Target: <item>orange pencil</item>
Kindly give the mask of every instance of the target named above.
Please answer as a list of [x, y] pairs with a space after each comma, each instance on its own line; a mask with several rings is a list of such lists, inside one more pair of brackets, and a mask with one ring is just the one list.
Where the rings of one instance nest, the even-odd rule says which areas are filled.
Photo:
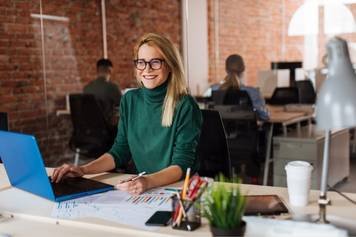
[[[183, 185], [182, 196], [182, 197], [183, 202], [186, 198], [186, 195], [189, 182], [190, 176], [190, 170], [192, 169], [188, 168], [186, 174], [185, 180]], [[178, 226], [180, 225], [183, 213], [183, 209], [181, 209], [185, 207], [182, 206], [179, 211], [178, 217], [177, 218], [177, 222]]]

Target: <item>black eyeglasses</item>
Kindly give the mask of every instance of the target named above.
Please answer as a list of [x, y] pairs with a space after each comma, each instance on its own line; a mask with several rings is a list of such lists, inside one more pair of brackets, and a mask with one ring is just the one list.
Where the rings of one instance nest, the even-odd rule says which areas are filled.
[[140, 59], [134, 60], [134, 63], [137, 70], [142, 70], [142, 71], [146, 69], [147, 64], [149, 64], [150, 69], [154, 70], [158, 70], [161, 69], [162, 65], [164, 61], [164, 59], [154, 58], [149, 61], [145, 61], [144, 59]]

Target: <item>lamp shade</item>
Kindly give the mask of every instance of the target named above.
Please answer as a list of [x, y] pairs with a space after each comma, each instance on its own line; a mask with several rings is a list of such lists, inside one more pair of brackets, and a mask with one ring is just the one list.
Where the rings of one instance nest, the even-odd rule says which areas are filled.
[[328, 130], [340, 128], [347, 128], [356, 126], [356, 76], [352, 66], [346, 41], [338, 37], [334, 37], [327, 43], [328, 61], [328, 75], [319, 92], [316, 105], [316, 120], [318, 128]]

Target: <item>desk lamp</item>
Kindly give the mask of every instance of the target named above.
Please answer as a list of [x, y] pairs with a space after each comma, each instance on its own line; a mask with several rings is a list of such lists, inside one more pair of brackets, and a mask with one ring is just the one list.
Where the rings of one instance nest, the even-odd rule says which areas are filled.
[[326, 216], [326, 207], [329, 203], [329, 199], [327, 197], [327, 188], [328, 168], [330, 148], [330, 131], [333, 129], [350, 128], [356, 126], [356, 76], [353, 69], [349, 54], [347, 43], [346, 41], [338, 37], [334, 37], [327, 43], [328, 61], [328, 71], [327, 80], [324, 81], [317, 98], [316, 109], [316, 120], [318, 128], [325, 130], [325, 140], [323, 157], [321, 182], [320, 186], [319, 209], [319, 218], [318, 222], [323, 223], [329, 223]]

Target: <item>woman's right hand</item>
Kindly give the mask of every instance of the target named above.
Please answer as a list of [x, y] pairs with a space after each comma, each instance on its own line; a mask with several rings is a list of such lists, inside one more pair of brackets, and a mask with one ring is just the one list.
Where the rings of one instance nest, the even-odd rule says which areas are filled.
[[52, 182], [53, 182], [57, 183], [61, 181], [62, 178], [67, 177], [80, 177], [84, 175], [85, 174], [83, 168], [70, 164], [63, 164], [62, 166], [55, 168], [52, 174]]

